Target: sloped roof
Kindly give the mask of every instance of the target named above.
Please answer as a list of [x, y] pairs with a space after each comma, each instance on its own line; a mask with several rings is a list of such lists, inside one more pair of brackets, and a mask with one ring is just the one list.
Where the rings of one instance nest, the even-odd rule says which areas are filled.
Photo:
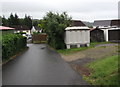
[[96, 20], [98, 21], [94, 21], [93, 25], [96, 26], [110, 26], [111, 24], [111, 20]]
[[94, 21], [94, 24], [92, 25], [97, 26], [118, 26], [119, 28], [120, 24], [120, 19], [115, 19], [117, 20], [100, 20]]
[[2, 26], [0, 26], [0, 30], [14, 30], [15, 28], [8, 27]]
[[78, 20], [72, 20], [72, 22], [71, 26], [86, 26], [82, 21]]
[[16, 25], [12, 27], [16, 28], [14, 29], [17, 30], [31, 30], [28, 26], [24, 25]]
[[36, 26], [34, 26], [36, 30], [41, 30], [40, 27]]

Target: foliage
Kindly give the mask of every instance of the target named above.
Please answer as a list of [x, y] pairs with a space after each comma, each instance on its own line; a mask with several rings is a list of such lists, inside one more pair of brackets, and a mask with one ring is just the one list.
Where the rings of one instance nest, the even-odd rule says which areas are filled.
[[115, 56], [112, 56], [105, 58], [97, 60], [87, 65], [87, 67], [91, 69], [92, 71], [89, 77], [85, 77], [87, 76], [83, 77], [89, 82], [94, 85], [118, 85], [118, 55], [113, 55]]
[[25, 25], [29, 27], [30, 28], [32, 28], [32, 20], [30, 16], [25, 15], [25, 17], [23, 18], [19, 18], [17, 14], [14, 14], [13, 16], [12, 12], [7, 20], [4, 15], [2, 18], [2, 26], [7, 26], [14, 27], [16, 25]]
[[26, 34], [26, 32], [25, 32], [20, 32], [15, 34], [21, 34], [19, 35]]
[[10, 18], [9, 16], [8, 20], [9, 26], [13, 27], [11, 26], [15, 25], [19, 25], [19, 19], [16, 13], [14, 16], [11, 12]]
[[3, 35], [2, 38], [2, 57], [3, 61], [4, 61], [8, 59], [12, 56], [16, 54], [16, 52], [18, 52], [25, 47], [26, 47], [26, 37], [21, 36], [23, 35], [17, 34], [6, 34], [8, 35]]
[[39, 32], [33, 32], [33, 34], [39, 34], [41, 32], [37, 31]]
[[24, 25], [27, 25], [31, 30], [32, 26], [32, 20], [30, 16], [25, 15], [24, 21]]
[[8, 26], [9, 24], [7, 19], [3, 16], [2, 19], [2, 26]]
[[38, 26], [42, 27], [43, 31], [48, 35], [48, 44], [54, 48], [57, 49], [64, 49], [65, 48], [64, 37], [65, 28], [70, 25], [71, 21], [71, 17], [70, 17], [65, 13], [67, 12], [62, 13], [62, 14], [50, 12], [48, 12], [41, 22], [42, 23]]

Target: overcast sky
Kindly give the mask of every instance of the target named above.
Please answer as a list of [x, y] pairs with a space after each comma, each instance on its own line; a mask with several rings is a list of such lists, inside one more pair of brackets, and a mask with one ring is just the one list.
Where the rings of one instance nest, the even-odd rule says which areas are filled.
[[5, 17], [7, 17], [11, 14], [9, 13], [17, 13], [20, 18], [23, 18], [25, 14], [32, 16], [35, 19], [42, 19], [43, 16], [45, 16], [46, 12], [50, 11], [57, 12], [61, 13], [62, 12], [66, 11], [69, 15], [70, 16], [75, 20], [89, 21], [92, 22], [95, 20], [113, 19], [117, 19], [118, 17], [118, 3], [120, 0], [0, 0], [0, 15], [5, 15]]

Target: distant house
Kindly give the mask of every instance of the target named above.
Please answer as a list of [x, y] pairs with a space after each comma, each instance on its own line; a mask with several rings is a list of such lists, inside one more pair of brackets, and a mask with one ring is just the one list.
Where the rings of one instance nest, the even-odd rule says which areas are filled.
[[24, 25], [16, 25], [18, 26], [13, 26], [15, 29], [15, 33], [23, 32], [29, 35], [31, 34], [31, 30], [28, 26]]
[[15, 28], [8, 27], [2, 26], [0, 26], [0, 32], [3, 34], [10, 34], [14, 33]]
[[100, 28], [92, 28], [94, 29], [90, 29], [90, 41], [93, 42], [103, 42], [104, 40], [104, 31], [99, 29]]
[[119, 39], [120, 35], [119, 37], [120, 33], [120, 19], [115, 19], [117, 20], [102, 20], [94, 21], [94, 27], [98, 27], [100, 29], [104, 31], [104, 37], [105, 41], [110, 41], [114, 42], [118, 41], [116, 42], [120, 41], [120, 37]]
[[37, 32], [41, 33], [43, 31], [40, 29], [41, 28], [37, 26], [33, 26], [31, 30], [31, 34], [33, 34], [33, 32]]

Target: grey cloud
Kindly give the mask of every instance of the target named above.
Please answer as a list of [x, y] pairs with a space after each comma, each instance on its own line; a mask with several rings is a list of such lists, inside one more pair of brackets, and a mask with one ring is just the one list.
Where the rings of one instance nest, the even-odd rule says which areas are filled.
[[111, 0], [109, 1], [111, 2], [103, 2], [101, 1], [97, 2], [97, 0], [95, 1], [87, 0], [83, 1], [79, 0], [49, 0], [45, 1], [47, 0], [41, 1], [42, 0], [34, 2], [33, 1], [23, 2], [2, 2], [2, 10], [3, 14], [8, 15], [8, 17], [11, 12], [13, 13], [17, 13], [21, 16], [19, 17], [23, 17], [24, 14], [32, 15], [35, 18], [42, 18], [45, 14], [45, 13], [49, 11], [60, 12], [66, 11], [69, 14], [75, 19], [90, 20], [90, 21], [95, 19], [108, 18], [115, 18], [117, 17], [116, 14], [118, 10], [117, 11], [118, 5], [117, 0], [114, 2]]

